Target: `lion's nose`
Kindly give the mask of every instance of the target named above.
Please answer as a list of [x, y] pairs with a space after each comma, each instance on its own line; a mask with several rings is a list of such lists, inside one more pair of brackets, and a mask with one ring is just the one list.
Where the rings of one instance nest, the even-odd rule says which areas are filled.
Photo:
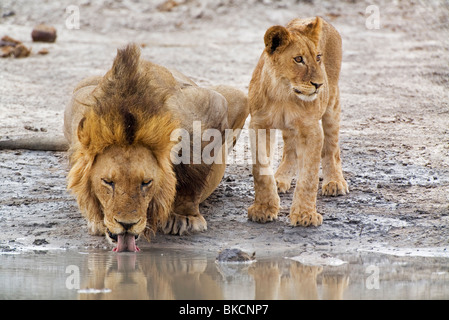
[[322, 83], [317, 83], [311, 82], [311, 83], [316, 89], [317, 90], [324, 84]]
[[131, 226], [133, 226], [138, 222], [131, 222], [133, 223], [125, 222], [117, 221], [125, 230], [126, 231], [127, 231], [133, 227]]

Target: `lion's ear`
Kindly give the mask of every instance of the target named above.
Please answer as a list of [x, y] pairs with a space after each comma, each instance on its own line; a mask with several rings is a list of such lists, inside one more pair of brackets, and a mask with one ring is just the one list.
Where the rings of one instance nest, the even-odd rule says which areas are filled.
[[317, 16], [317, 17], [306, 25], [304, 31], [303, 31], [306, 36], [318, 47], [321, 33], [322, 25], [322, 20], [321, 18]]
[[265, 34], [264, 39], [266, 50], [270, 55], [276, 51], [280, 51], [286, 47], [287, 47], [291, 40], [289, 31], [285, 27], [279, 26], [273, 26], [268, 29]]
[[83, 117], [80, 121], [78, 125], [77, 132], [78, 139], [80, 142], [84, 147], [88, 147], [90, 143], [90, 137], [87, 133], [86, 131], [87, 131], [85, 127], [86, 117]]

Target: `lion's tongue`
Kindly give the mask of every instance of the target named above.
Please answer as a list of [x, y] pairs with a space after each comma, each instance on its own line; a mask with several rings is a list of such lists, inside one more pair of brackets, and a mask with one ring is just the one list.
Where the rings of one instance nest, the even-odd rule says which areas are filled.
[[135, 236], [131, 234], [126, 233], [117, 236], [117, 247], [112, 250], [116, 252], [121, 252], [125, 251], [136, 252], [141, 250], [136, 246], [135, 240]]

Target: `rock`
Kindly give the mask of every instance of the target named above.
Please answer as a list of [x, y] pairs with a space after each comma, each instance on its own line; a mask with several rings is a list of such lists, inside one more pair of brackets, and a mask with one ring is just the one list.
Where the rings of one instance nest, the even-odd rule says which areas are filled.
[[157, 6], [157, 9], [162, 12], [168, 12], [172, 11], [172, 9], [179, 5], [179, 3], [173, 0], [166, 0], [166, 1], [162, 3]]
[[239, 249], [235, 248], [232, 249], [225, 249], [220, 252], [216, 259], [219, 262], [251, 262], [256, 259], [255, 258], [255, 252], [253, 252], [251, 256], [248, 254]]
[[29, 125], [25, 125], [24, 128], [25, 129], [30, 131], [37, 132], [39, 131], [39, 129]]
[[3, 45], [14, 46], [15, 46], [19, 44], [22, 44], [22, 42], [11, 37], [7, 35], [6, 35], [1, 38], [1, 45], [2, 47], [4, 42], [5, 44]]
[[28, 48], [24, 45], [23, 45], [21, 41], [17, 40], [14, 39], [6, 35], [7, 36], [3, 36], [0, 42], [0, 57], [4, 58], [6, 57], [13, 56], [16, 58], [28, 57], [29, 56], [31, 52], [31, 48]]
[[5, 18], [10, 17], [15, 15], [15, 11], [6, 11], [8, 12], [4, 12], [2, 15], [2, 18]]
[[24, 45], [23, 45], [21, 41], [14, 39], [6, 35], [1, 38], [0, 44], [1, 50], [0, 57], [6, 57], [13, 56], [16, 58], [28, 57], [29, 56], [31, 52], [31, 48], [28, 48]]
[[43, 24], [40, 24], [34, 28], [31, 34], [33, 41], [38, 42], [55, 42], [57, 36], [56, 31], [54, 27]]
[[14, 49], [13, 54], [15, 58], [20, 58], [27, 57], [29, 56], [31, 52], [31, 48], [27, 48], [25, 45], [21, 44], [18, 44]]
[[35, 239], [33, 243], [33, 245], [37, 245], [38, 246], [48, 244], [50, 243], [45, 239]]
[[12, 46], [1, 46], [0, 57], [5, 58], [11, 56], [14, 50], [14, 47]]
[[48, 49], [44, 48], [43, 48], [37, 52], [39, 53], [37, 54], [44, 55], [45, 55], [49, 53]]

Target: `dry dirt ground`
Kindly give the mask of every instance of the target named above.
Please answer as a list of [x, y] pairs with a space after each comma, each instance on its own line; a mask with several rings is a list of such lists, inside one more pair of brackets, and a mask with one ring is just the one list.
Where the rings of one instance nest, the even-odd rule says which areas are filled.
[[[0, 36], [7, 35], [22, 41], [33, 50], [28, 59], [0, 58], [0, 142], [30, 137], [44, 140], [62, 135], [63, 111], [76, 82], [87, 76], [105, 73], [111, 65], [117, 48], [131, 42], [143, 44], [142, 56], [157, 63], [174, 68], [190, 76], [200, 85], [228, 84], [247, 91], [252, 72], [263, 49], [263, 35], [268, 27], [278, 24], [284, 25], [293, 18], [320, 15], [335, 25], [342, 35], [344, 55], [340, 84], [342, 105], [341, 144], [344, 173], [350, 186], [350, 195], [333, 198], [318, 196], [317, 206], [324, 219], [321, 227], [290, 227], [287, 216], [292, 198], [292, 190], [281, 196], [282, 208], [278, 221], [264, 224], [247, 221], [246, 212], [254, 197], [250, 165], [246, 162], [229, 165], [222, 183], [200, 209], [208, 222], [208, 230], [200, 234], [179, 237], [157, 234], [151, 245], [139, 240], [140, 248], [157, 247], [198, 248], [215, 251], [227, 247], [237, 247], [262, 253], [313, 250], [346, 251], [409, 248], [437, 250], [444, 253], [449, 246], [449, 6], [446, 0], [424, 1], [289, 1], [285, 0], [217, 1], [185, 0], [171, 1], [172, 6], [158, 6], [165, 1], [64, 0], [60, 1], [2, 0], [0, 10]], [[88, 235], [85, 221], [80, 216], [75, 200], [66, 190], [67, 159], [64, 152], [19, 150], [0, 150], [0, 251], [20, 251], [28, 248], [110, 248], [103, 238]], [[56, 43], [31, 43], [31, 29], [41, 22], [56, 26], [58, 34]], [[42, 47], [50, 52], [46, 55], [36, 54]]]

